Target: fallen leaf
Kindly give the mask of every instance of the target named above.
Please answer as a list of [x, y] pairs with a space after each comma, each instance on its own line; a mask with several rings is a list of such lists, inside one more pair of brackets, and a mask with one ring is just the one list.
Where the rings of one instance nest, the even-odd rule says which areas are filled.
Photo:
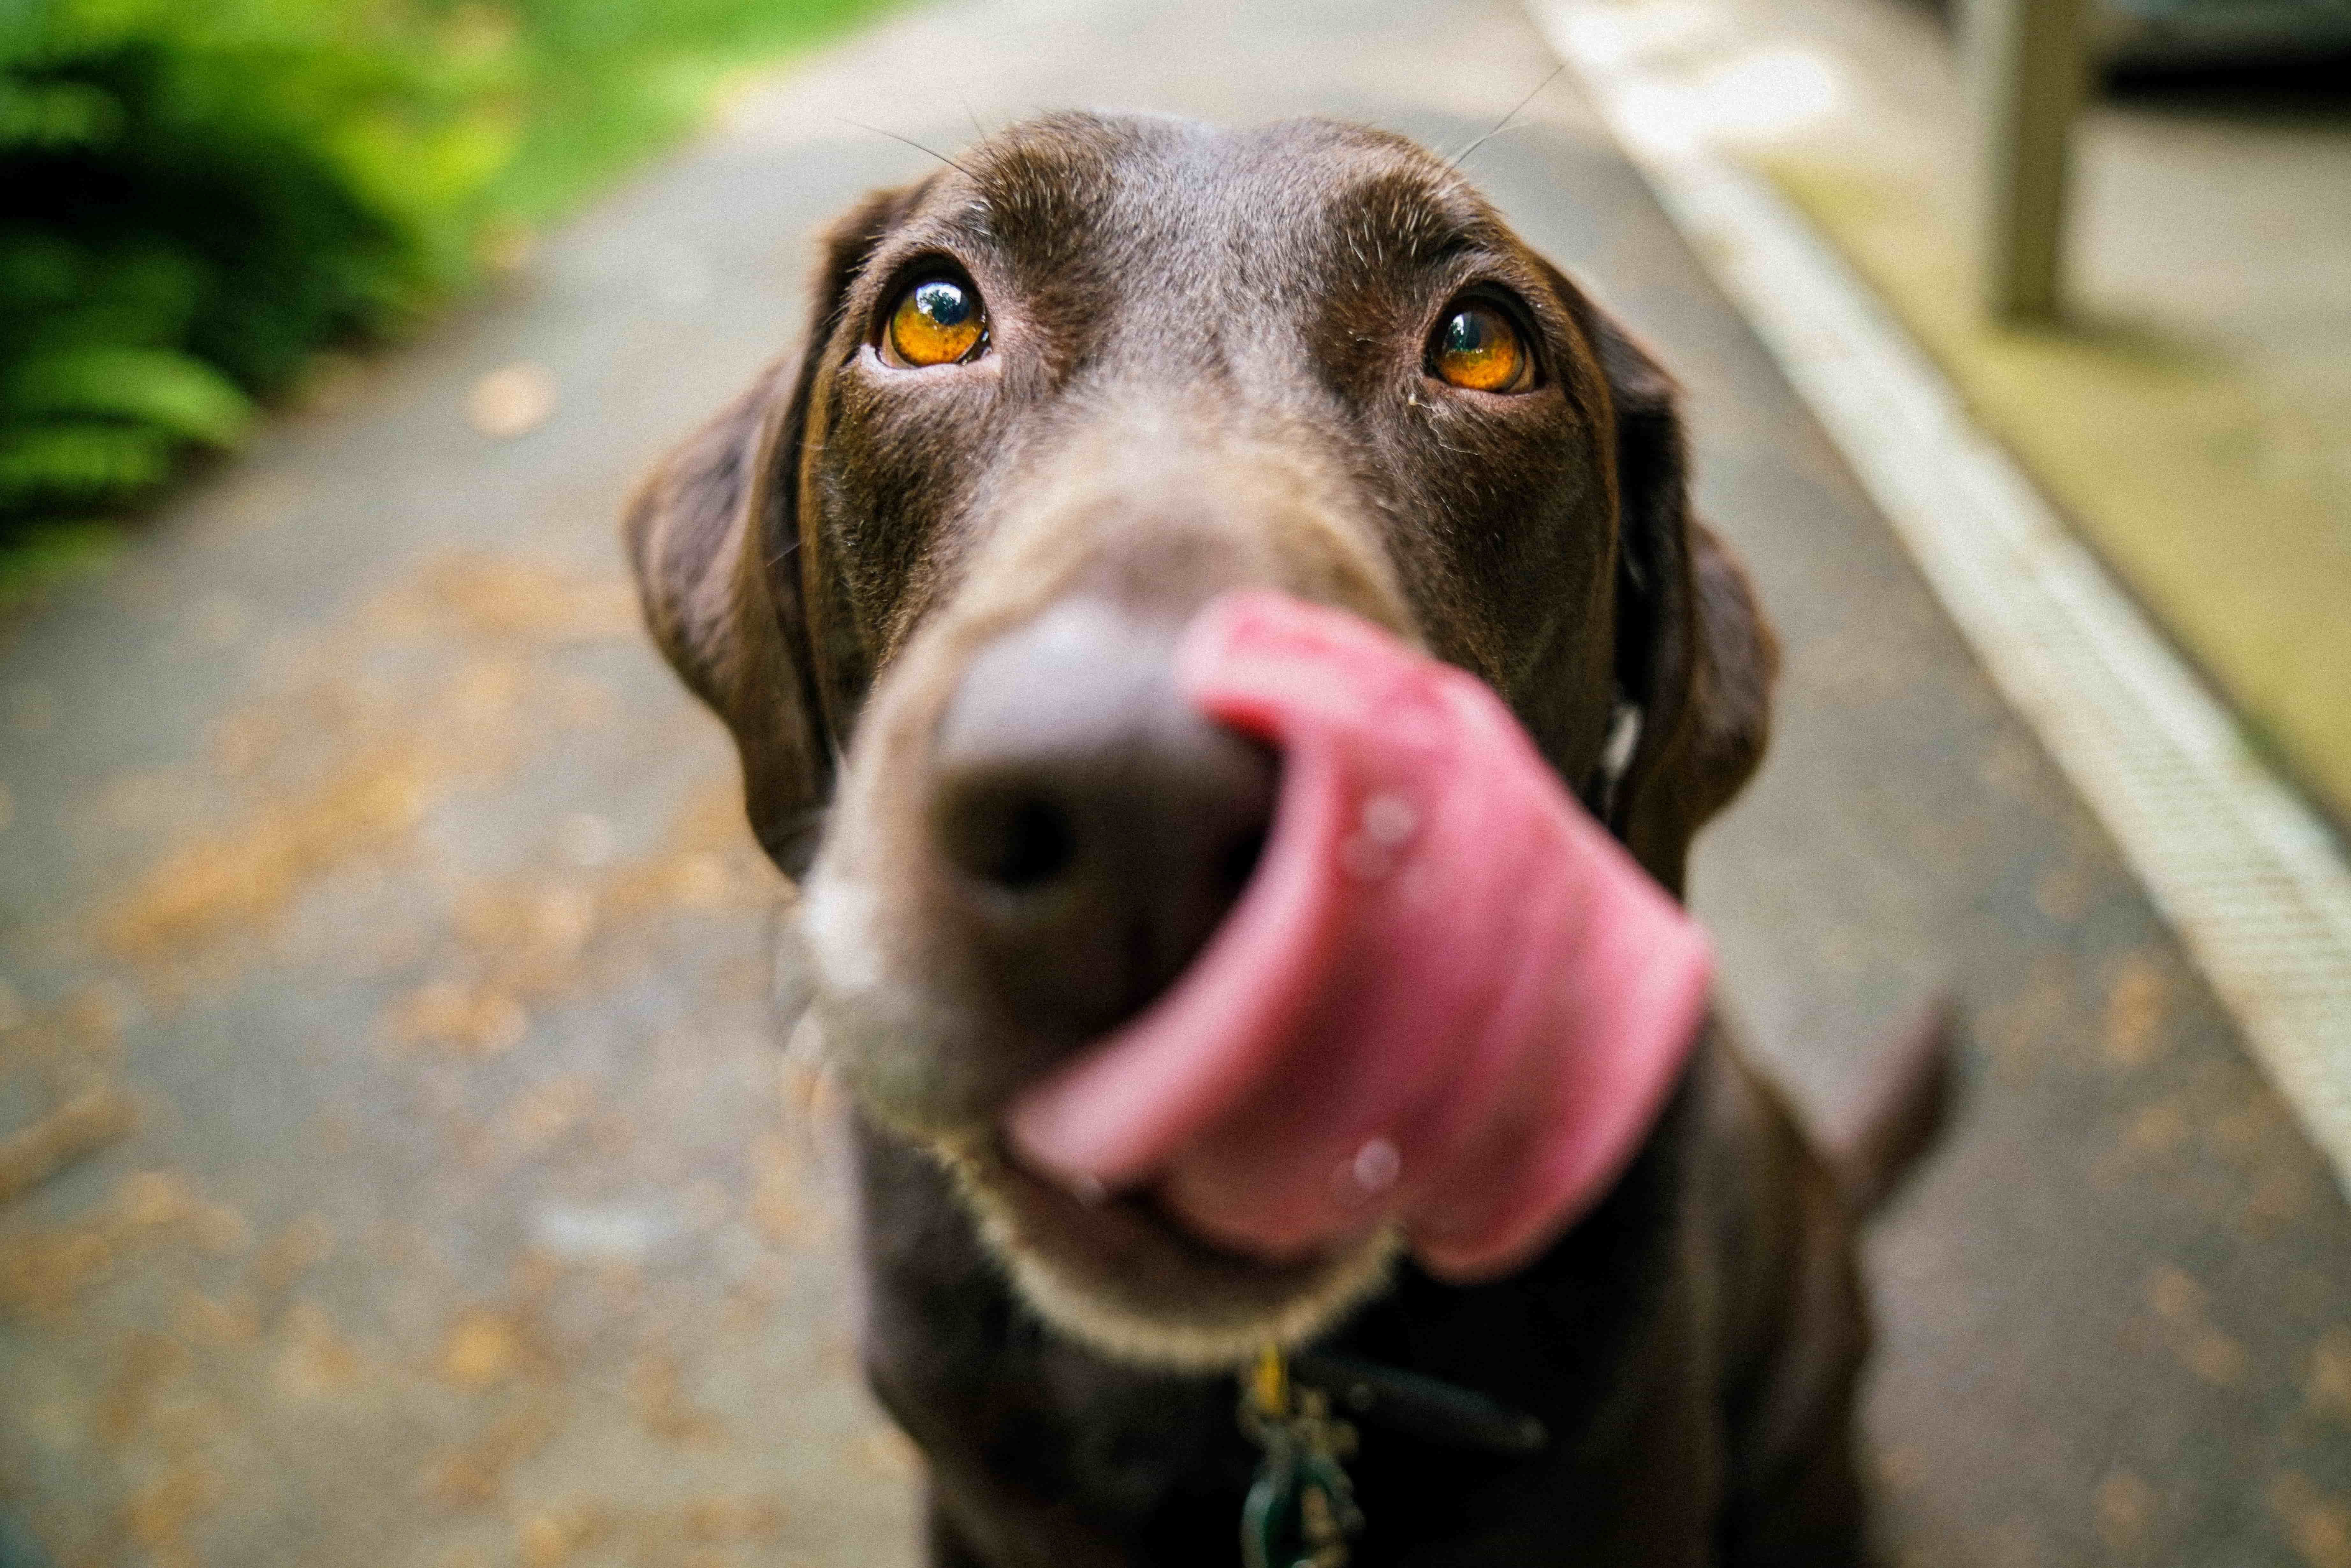
[[501, 440], [523, 435], [543, 423], [553, 412], [558, 392], [553, 376], [542, 366], [524, 361], [491, 372], [477, 380], [465, 399], [466, 419], [480, 433]]

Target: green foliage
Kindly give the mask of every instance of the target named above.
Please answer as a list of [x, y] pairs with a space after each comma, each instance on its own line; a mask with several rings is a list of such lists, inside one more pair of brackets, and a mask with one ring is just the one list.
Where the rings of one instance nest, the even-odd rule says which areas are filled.
[[50, 585], [101, 573], [120, 552], [124, 538], [121, 528], [106, 523], [37, 523], [21, 528], [0, 553], [0, 608], [30, 599]]
[[391, 331], [433, 291], [463, 279], [461, 237], [515, 143], [509, 116], [494, 106], [496, 63], [447, 45], [445, 20], [378, 7], [269, 0], [0, 0], [0, 540], [66, 517], [99, 516], [135, 503], [169, 476], [185, 448], [233, 445], [250, 423], [256, 402], [287, 387], [322, 344]]
[[789, 46], [877, 2], [873, 0], [0, 0], [0, 549], [34, 557], [89, 537], [72, 526], [140, 504], [193, 448], [234, 446], [263, 402], [294, 384], [320, 348], [383, 339], [601, 183], [689, 126], [725, 69]]

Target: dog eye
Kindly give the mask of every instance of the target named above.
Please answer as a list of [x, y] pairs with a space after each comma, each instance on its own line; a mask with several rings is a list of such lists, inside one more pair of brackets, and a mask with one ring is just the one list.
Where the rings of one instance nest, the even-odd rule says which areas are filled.
[[1432, 373], [1450, 385], [1472, 391], [1497, 392], [1519, 391], [1527, 382], [1531, 361], [1518, 331], [1499, 309], [1472, 304], [1454, 312], [1440, 325], [1431, 347], [1430, 366]]
[[986, 319], [976, 292], [966, 286], [946, 278], [932, 278], [915, 284], [902, 296], [890, 318], [886, 342], [899, 362], [914, 367], [926, 367], [959, 361], [976, 356], [986, 338]]

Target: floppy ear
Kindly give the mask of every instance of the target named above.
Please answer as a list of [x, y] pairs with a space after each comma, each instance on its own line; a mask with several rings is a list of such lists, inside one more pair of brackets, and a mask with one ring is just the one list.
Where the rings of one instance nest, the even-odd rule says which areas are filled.
[[800, 354], [771, 365], [744, 394], [659, 464], [641, 485], [626, 508], [623, 532], [648, 625], [670, 664], [731, 730], [740, 753], [750, 825], [768, 856], [790, 877], [802, 875], [812, 857], [833, 781], [835, 744], [821, 607], [830, 591], [813, 539], [804, 538], [799, 503], [799, 468], [812, 393], [847, 289], [878, 243], [919, 194], [920, 186], [870, 194], [828, 232], [814, 285], [812, 314]]
[[1616, 324], [1594, 308], [1585, 326], [1609, 387], [1613, 403], [1620, 538], [1616, 654], [1619, 691], [1637, 718], [1637, 737], [1605, 794], [1607, 824], [1651, 874], [1678, 897], [1683, 893], [1687, 845], [1698, 829], [1734, 796], [1759, 764], [1768, 737], [1770, 689], [1777, 672], [1778, 648], [1741, 563], [1725, 544], [1688, 512], [1683, 435], [1671, 378]]

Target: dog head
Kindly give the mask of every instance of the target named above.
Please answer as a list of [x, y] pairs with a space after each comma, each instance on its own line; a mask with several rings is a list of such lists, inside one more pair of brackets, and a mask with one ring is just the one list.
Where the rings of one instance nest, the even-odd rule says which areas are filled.
[[926, 181], [865, 199], [827, 237], [806, 344], [653, 473], [631, 507], [626, 532], [657, 641], [738, 741], [752, 826], [780, 868], [804, 882], [799, 922], [819, 1026], [866, 1114], [948, 1159], [985, 1232], [1039, 1311], [1113, 1352], [1189, 1364], [1218, 1364], [1318, 1327], [1378, 1281], [1390, 1245], [1375, 1235], [1326, 1256], [1248, 1259], [1204, 1244], [1137, 1199], [1082, 1203], [1008, 1163], [993, 1129], [1016, 1090], [1144, 1008], [1190, 960], [1245, 883], [1273, 802], [1276, 759], [1194, 714], [1175, 694], [1169, 654], [1191, 613], [1221, 590], [1265, 585], [1355, 612], [1482, 677], [1507, 699], [1548, 760], [1662, 883], [1678, 893], [1689, 836], [1743, 783], [1762, 748], [1772, 650], [1740, 569], [1688, 514], [1672, 384], [1650, 359], [1439, 160], [1395, 135], [1318, 120], [1233, 133], [1159, 119], [1052, 115], [989, 137]]

